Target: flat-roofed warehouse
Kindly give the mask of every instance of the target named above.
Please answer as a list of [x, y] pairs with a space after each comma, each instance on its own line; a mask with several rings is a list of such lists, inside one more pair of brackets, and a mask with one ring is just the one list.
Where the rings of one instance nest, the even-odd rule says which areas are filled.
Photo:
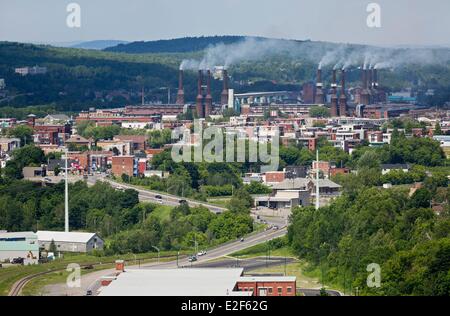
[[94, 233], [72, 232], [63, 232], [43, 231], [39, 231], [35, 234], [37, 234], [40, 247], [50, 250], [50, 246], [53, 241], [58, 251], [67, 252], [71, 252], [84, 253], [89, 252], [95, 249], [102, 250], [104, 246], [104, 242], [98, 235]]
[[124, 265], [118, 261], [116, 264], [116, 273], [112, 275], [106, 276], [102, 279], [102, 286], [99, 290], [99, 296], [192, 296], [196, 297], [203, 296], [217, 296], [221, 297], [228, 296], [296, 296], [296, 277], [276, 276], [243, 276], [244, 268], [194, 268], [172, 269], [124, 269]]

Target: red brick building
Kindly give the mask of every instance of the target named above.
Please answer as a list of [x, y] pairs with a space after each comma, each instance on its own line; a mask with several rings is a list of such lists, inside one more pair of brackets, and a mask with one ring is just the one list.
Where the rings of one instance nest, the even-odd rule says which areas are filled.
[[237, 285], [238, 291], [247, 292], [253, 293], [253, 296], [296, 296], [296, 277], [280, 277], [250, 276], [248, 277], [242, 277], [238, 280]]
[[137, 161], [134, 156], [113, 156], [112, 159], [112, 171], [113, 175], [120, 177], [123, 173], [131, 177], [137, 175]]

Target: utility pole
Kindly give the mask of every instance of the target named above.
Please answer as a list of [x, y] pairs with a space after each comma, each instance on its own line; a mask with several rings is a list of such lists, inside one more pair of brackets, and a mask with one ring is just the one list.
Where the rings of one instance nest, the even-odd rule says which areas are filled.
[[69, 207], [68, 188], [68, 149], [66, 146], [65, 153], [65, 199], [65, 231], [66, 233], [69, 232]]
[[320, 170], [319, 165], [319, 150], [317, 150], [316, 155], [316, 201], [315, 206], [316, 210], [319, 210], [320, 206], [320, 196], [319, 177]]
[[158, 255], [158, 265], [160, 262], [160, 249], [158, 247], [154, 246], [152, 246], [156, 251], [157, 249]]

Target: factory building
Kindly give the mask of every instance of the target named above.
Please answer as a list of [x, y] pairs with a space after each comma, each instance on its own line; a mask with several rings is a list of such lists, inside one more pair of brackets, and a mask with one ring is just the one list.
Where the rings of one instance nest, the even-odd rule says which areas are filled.
[[37, 264], [39, 261], [39, 246], [38, 239], [37, 235], [32, 232], [0, 232], [0, 263], [5, 262], [11, 262], [15, 259], [23, 258], [23, 264], [26, 265]]
[[97, 234], [93, 233], [70, 232], [37, 231], [37, 238], [39, 243], [39, 247], [49, 250], [52, 242], [54, 242], [57, 250], [63, 252], [69, 252], [84, 253], [89, 252], [96, 249], [102, 250], [104, 246], [104, 242]]

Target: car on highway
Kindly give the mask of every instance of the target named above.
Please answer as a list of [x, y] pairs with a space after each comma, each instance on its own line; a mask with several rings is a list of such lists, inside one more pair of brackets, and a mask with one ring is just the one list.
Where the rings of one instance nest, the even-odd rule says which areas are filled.
[[162, 204], [163, 203], [162, 196], [160, 195], [155, 195], [155, 199], [159, 202], [158, 203]]
[[193, 262], [197, 261], [197, 257], [195, 256], [190, 256], [188, 259], [189, 262]]
[[201, 251], [196, 255], [198, 256], [202, 256], [206, 255], [207, 252], [204, 250], [202, 251]]
[[47, 176], [45, 179], [44, 177], [44, 181], [47, 182], [52, 182], [52, 179], [48, 178]]
[[180, 200], [179, 203], [180, 205], [187, 204], [189, 203], [185, 200]]
[[242, 237], [240, 240], [240, 242], [244, 242], [246, 240]]
[[87, 290], [86, 292], [86, 296], [92, 296], [92, 290]]
[[273, 230], [278, 230], [280, 228], [277, 226], [273, 226]]

